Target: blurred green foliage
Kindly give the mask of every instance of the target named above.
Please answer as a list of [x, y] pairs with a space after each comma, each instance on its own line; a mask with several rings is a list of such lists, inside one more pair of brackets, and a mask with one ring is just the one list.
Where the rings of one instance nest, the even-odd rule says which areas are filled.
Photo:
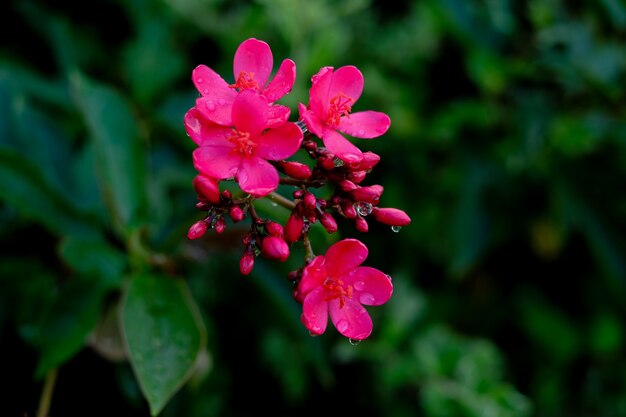
[[[34, 415], [46, 373], [59, 369], [50, 415], [150, 415], [145, 390], [158, 398], [152, 409], [164, 416], [249, 415], [262, 409], [275, 415], [362, 414], [366, 415], [448, 417], [625, 415], [626, 224], [626, 5], [621, 1], [493, 0], [335, 1], [275, 0], [118, 0], [72, 4], [60, 1], [17, 0], [6, 3], [0, 16], [0, 174], [0, 351], [9, 368], [3, 371], [3, 415]], [[375, 109], [389, 114], [393, 123], [385, 137], [357, 144], [383, 157], [367, 180], [386, 187], [380, 205], [407, 210], [413, 223], [396, 234], [373, 223], [365, 236], [343, 223], [340, 235], [361, 238], [371, 249], [367, 264], [388, 272], [396, 284], [391, 303], [371, 311], [375, 327], [371, 338], [355, 347], [331, 330], [315, 339], [305, 332], [285, 274], [301, 265], [297, 255], [284, 264], [260, 261], [248, 278], [238, 273], [240, 226], [230, 225], [222, 236], [187, 242], [186, 229], [199, 218], [192, 186], [191, 143], [181, 121], [197, 95], [189, 77], [194, 66], [205, 63], [230, 80], [235, 47], [249, 36], [269, 42], [276, 62], [288, 57], [296, 61], [298, 76], [293, 92], [284, 99], [295, 118], [297, 102], [306, 102], [310, 78], [322, 66], [357, 65], [365, 75], [365, 91], [355, 110]], [[134, 369], [127, 360], [117, 324], [120, 301], [135, 337], [130, 356], [182, 346], [163, 367]], [[169, 337], [150, 350], [142, 341], [150, 330]], [[176, 367], [198, 357], [194, 371], [178, 386], [185, 369]], [[321, 232], [314, 242], [322, 253], [329, 241]], [[263, 210], [287, 216], [269, 203]]]

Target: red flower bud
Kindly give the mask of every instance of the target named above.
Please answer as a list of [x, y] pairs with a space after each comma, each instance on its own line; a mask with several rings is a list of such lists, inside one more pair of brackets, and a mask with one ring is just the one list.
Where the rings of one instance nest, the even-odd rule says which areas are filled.
[[341, 203], [341, 211], [345, 217], [349, 219], [353, 219], [357, 217], [357, 212], [352, 202], [345, 200]]
[[255, 260], [253, 251], [249, 248], [244, 252], [240, 260], [240, 271], [243, 275], [247, 275], [252, 271], [254, 264], [254, 260]]
[[411, 221], [410, 217], [403, 211], [399, 209], [393, 208], [385, 208], [373, 207], [372, 214], [375, 219], [381, 223], [392, 226], [400, 226], [400, 227], [409, 225]]
[[220, 234], [225, 230], [226, 226], [225, 220], [224, 217], [221, 217], [217, 218], [214, 224], [214, 228], [217, 233]]
[[278, 169], [282, 172], [291, 177], [295, 179], [301, 180], [305, 180], [309, 178], [312, 174], [311, 170], [308, 165], [299, 162], [287, 161], [276, 161], [275, 164]]
[[235, 205], [230, 208], [229, 213], [230, 216], [233, 222], [236, 223], [244, 219], [245, 215], [244, 211], [240, 207]]
[[336, 232], [338, 228], [337, 223], [333, 216], [327, 212], [323, 212], [319, 217], [320, 222], [329, 234]]
[[220, 202], [220, 194], [219, 189], [218, 180], [202, 175], [197, 175], [193, 180], [193, 185], [196, 192], [200, 200], [206, 202], [216, 204]]
[[266, 232], [271, 236], [280, 237], [283, 235], [283, 227], [279, 224], [275, 222], [271, 221], [267, 221], [265, 225]]
[[291, 243], [295, 242], [300, 239], [304, 225], [303, 217], [294, 210], [288, 219], [284, 229], [284, 238], [286, 242]]
[[347, 180], [344, 180], [340, 182], [336, 185], [343, 191], [348, 192], [356, 190], [358, 188], [356, 184], [351, 181]]
[[263, 239], [261, 245], [261, 251], [264, 256], [271, 259], [277, 260], [281, 262], [285, 261], [290, 255], [289, 248], [286, 242], [282, 238], [274, 236], [268, 236]]
[[354, 169], [354, 171], [361, 170], [366, 171], [374, 167], [381, 160], [380, 156], [370, 151], [368, 151], [363, 153], [363, 158], [360, 162]]
[[367, 202], [371, 204], [377, 204], [383, 192], [384, 188], [380, 185], [371, 185], [373, 186], [360, 187], [351, 192], [354, 201], [360, 201]]
[[358, 171], [350, 172], [346, 178], [356, 184], [358, 184], [362, 182], [365, 178], [367, 176], [367, 172], [364, 170], [360, 170], [362, 171]]
[[208, 225], [206, 221], [202, 220], [200, 220], [193, 224], [189, 229], [187, 235], [190, 240], [198, 239], [204, 235], [208, 229]]
[[312, 193], [308, 192], [304, 194], [304, 200], [303, 198], [305, 212], [306, 211], [314, 211], [316, 207], [317, 201], [316, 197]]
[[355, 226], [358, 231], [364, 233], [368, 232], [369, 227], [367, 221], [362, 217], [358, 216], [355, 220]]

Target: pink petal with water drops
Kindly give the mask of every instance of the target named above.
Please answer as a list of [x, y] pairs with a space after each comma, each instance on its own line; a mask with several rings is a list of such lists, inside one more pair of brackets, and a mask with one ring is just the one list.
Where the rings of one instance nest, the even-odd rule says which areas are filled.
[[361, 265], [368, 255], [368, 248], [359, 240], [347, 238], [340, 241], [330, 246], [326, 253], [325, 258], [326, 269], [328, 276], [338, 278], [352, 271], [360, 265]]
[[304, 296], [314, 289], [322, 286], [327, 276], [325, 265], [325, 257], [321, 255], [316, 257], [304, 268], [301, 280], [298, 285], [298, 291]]
[[352, 99], [351, 106], [358, 100], [362, 93], [364, 84], [364, 79], [362, 73], [355, 66], [345, 66], [337, 69], [333, 74], [327, 96], [329, 100], [340, 95], [344, 95]]
[[312, 84], [309, 95], [309, 107], [319, 119], [324, 119], [328, 111], [330, 97], [329, 96], [329, 90], [332, 78], [333, 67], [323, 67], [311, 78]]
[[323, 130], [324, 128], [319, 118], [310, 110], [308, 110], [304, 104], [300, 103], [298, 106], [300, 118], [305, 124], [308, 131], [319, 137], [323, 137]]
[[237, 93], [230, 88], [229, 89], [228, 83], [218, 74], [213, 70], [205, 65], [198, 65], [192, 72], [192, 81], [202, 96], [206, 96], [210, 95], [218, 97], [231, 97], [231, 101]]
[[235, 54], [233, 66], [235, 81], [236, 82], [241, 72], [244, 71], [254, 75], [254, 79], [257, 83], [260, 89], [264, 87], [271, 73], [273, 66], [273, 58], [271, 49], [267, 43], [253, 38], [251, 38], [241, 43]]
[[233, 148], [221, 147], [208, 146], [198, 148], [193, 151], [193, 159], [194, 167], [202, 174], [217, 179], [226, 179], [234, 176], [238, 169], [241, 159], [239, 155], [229, 151]]
[[352, 113], [345, 117], [341, 117], [338, 129], [339, 131], [354, 137], [362, 138], [366, 139], [378, 137], [386, 133], [390, 125], [390, 120], [389, 116], [383, 113], [374, 111], [364, 111], [360, 112]]
[[277, 127], [287, 122], [290, 115], [290, 111], [289, 107], [280, 105], [270, 105], [268, 108], [268, 114], [267, 127], [270, 128]]
[[339, 133], [334, 130], [326, 127], [323, 131], [322, 139], [326, 148], [336, 155], [338, 157], [349, 164], [359, 163], [363, 157], [362, 151]]
[[373, 323], [369, 314], [363, 306], [358, 302], [351, 298], [343, 297], [343, 299], [338, 298], [328, 301], [328, 308], [330, 317], [337, 331], [344, 336], [354, 340], [361, 340], [365, 339], [371, 334], [373, 327]]
[[275, 102], [291, 91], [295, 82], [296, 72], [296, 67], [294, 62], [289, 59], [284, 59], [281, 65], [266, 89], [262, 91], [270, 103]]
[[374, 306], [381, 305], [389, 301], [393, 291], [393, 286], [389, 277], [380, 270], [370, 267], [357, 267], [353, 273], [343, 279], [346, 284], [352, 285], [353, 289], [353, 299], [358, 300], [361, 304]]
[[232, 122], [236, 129], [241, 132], [246, 132], [253, 136], [260, 135], [262, 131], [267, 128], [268, 112], [269, 105], [264, 97], [260, 94], [253, 90], [245, 90], [239, 93], [232, 106]]
[[240, 187], [243, 191], [257, 197], [263, 197], [276, 189], [278, 185], [279, 177], [275, 168], [265, 160], [257, 157], [242, 158], [236, 177]]
[[228, 127], [219, 125], [208, 121], [202, 118], [198, 110], [194, 107], [187, 112], [184, 117], [184, 125], [187, 132], [193, 141], [200, 146], [229, 146], [228, 138], [232, 135], [232, 129]]
[[289, 158], [298, 151], [303, 138], [302, 130], [294, 123], [286, 123], [279, 127], [268, 130], [260, 136], [256, 137], [257, 148], [256, 149], [256, 155], [264, 159], [271, 160], [279, 160]]
[[319, 335], [325, 332], [328, 321], [328, 314], [329, 312], [328, 303], [325, 299], [326, 295], [322, 287], [317, 287], [308, 293], [303, 300], [303, 312], [301, 316], [301, 321], [311, 334]]
[[196, 107], [202, 116], [206, 119], [214, 123], [225, 126], [232, 126], [232, 111], [233, 99], [219, 98], [211, 96], [205, 96], [197, 99], [196, 102]]

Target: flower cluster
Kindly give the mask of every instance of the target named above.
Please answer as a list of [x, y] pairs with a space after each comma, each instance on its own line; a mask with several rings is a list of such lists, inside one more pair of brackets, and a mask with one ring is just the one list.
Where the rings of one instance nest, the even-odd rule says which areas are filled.
[[[362, 151], [343, 135], [370, 140], [385, 134], [390, 126], [390, 118], [384, 113], [373, 111], [351, 111], [363, 92], [364, 80], [362, 73], [355, 66], [323, 67], [312, 77], [308, 104], [299, 103], [297, 121], [291, 122], [291, 109], [276, 102], [292, 90], [296, 77], [296, 65], [291, 59], [284, 59], [272, 78], [273, 56], [268, 43], [252, 38], [241, 43], [234, 56], [233, 83], [229, 83], [209, 67], [201, 64], [193, 70], [192, 80], [200, 94], [194, 106], [185, 114], [184, 123], [187, 133], [198, 146], [193, 153], [193, 162], [198, 173], [192, 182], [198, 198], [197, 208], [205, 212], [204, 218], [193, 224], [188, 231], [188, 239], [200, 239], [210, 228], [221, 234], [229, 222], [236, 223], [250, 217], [250, 229], [242, 239], [243, 253], [240, 259], [240, 272], [245, 275], [251, 273], [258, 255], [281, 262], [289, 258], [292, 245], [302, 242], [306, 255], [302, 266], [288, 275], [294, 285], [294, 298], [303, 305], [302, 322], [312, 335], [323, 334], [329, 317], [340, 334], [353, 340], [363, 340], [372, 333], [372, 320], [363, 305], [381, 305], [390, 299], [393, 288], [391, 278], [377, 269], [361, 266], [368, 253], [367, 246], [355, 239], [344, 239], [330, 246], [325, 255], [314, 256], [309, 238], [309, 228], [317, 222], [329, 233], [337, 232], [339, 217], [352, 222], [357, 231], [367, 233], [371, 219], [396, 229], [410, 224], [410, 217], [400, 209], [378, 206], [384, 189], [382, 185], [363, 185], [364, 180], [381, 159], [377, 154]], [[284, 225], [258, 215], [254, 203], [266, 196], [291, 211]], [[221, 181], [235, 181], [241, 193], [220, 188]], [[295, 188], [289, 198], [276, 191], [281, 184]], [[299, 151], [310, 158], [310, 164], [290, 159]], [[329, 196], [322, 198], [317, 190], [324, 187], [330, 190]]]

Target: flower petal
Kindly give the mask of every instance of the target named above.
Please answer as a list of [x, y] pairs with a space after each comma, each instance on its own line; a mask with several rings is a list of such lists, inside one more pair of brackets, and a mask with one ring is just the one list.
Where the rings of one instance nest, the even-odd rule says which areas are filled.
[[202, 96], [210, 96], [218, 98], [221, 97], [231, 97], [231, 101], [236, 93], [233, 89], [229, 88], [228, 83], [218, 74], [213, 70], [205, 65], [198, 65], [192, 72], [192, 81]]
[[364, 84], [364, 79], [362, 73], [355, 66], [343, 66], [334, 71], [328, 93], [328, 98], [331, 99], [336, 96], [343, 95], [350, 97], [352, 99], [351, 106], [358, 100], [362, 93]]
[[233, 99], [229, 98], [219, 98], [217, 99], [212, 96], [206, 96], [196, 99], [196, 107], [202, 116], [208, 120], [214, 123], [225, 126], [232, 126], [232, 111]]
[[325, 258], [326, 270], [330, 277], [340, 278], [356, 269], [360, 265], [361, 265], [368, 255], [368, 249], [363, 243], [356, 239], [347, 238], [340, 241], [334, 244], [327, 250]]
[[303, 301], [303, 312], [301, 316], [301, 321], [311, 334], [319, 335], [325, 332], [328, 320], [328, 303], [325, 299], [325, 294], [322, 287], [317, 287], [306, 295]]
[[233, 177], [236, 173], [240, 164], [241, 158], [238, 154], [231, 152], [232, 147], [203, 146], [198, 148], [193, 151], [193, 161], [195, 168], [202, 174], [217, 179], [224, 179]]
[[270, 160], [278, 160], [288, 158], [297, 152], [303, 139], [303, 134], [299, 127], [294, 123], [288, 122], [277, 128], [267, 130], [266, 132], [256, 138], [257, 147], [256, 150], [256, 155], [262, 158]]
[[354, 137], [370, 139], [380, 136], [387, 132], [390, 125], [390, 117], [384, 113], [373, 111], [364, 111], [349, 114], [348, 116], [341, 117], [338, 130]]
[[295, 82], [296, 72], [296, 67], [294, 62], [289, 59], [284, 59], [281, 65], [266, 89], [263, 90], [263, 93], [271, 104], [272, 103], [278, 100], [291, 91]]
[[359, 163], [363, 159], [363, 154], [360, 149], [353, 144], [339, 133], [334, 130], [326, 127], [323, 131], [322, 139], [326, 148], [336, 155], [338, 157], [349, 164]]
[[269, 111], [268, 109], [269, 105], [264, 97], [260, 94], [253, 90], [244, 90], [238, 95], [233, 104], [232, 111], [232, 120], [233, 124], [238, 131], [249, 133], [252, 136], [260, 135], [263, 130], [267, 128]]
[[357, 300], [362, 304], [367, 305], [381, 305], [387, 302], [391, 297], [393, 290], [393, 286], [391, 280], [386, 274], [379, 270], [371, 267], [357, 267], [353, 272], [343, 279], [346, 284], [352, 285], [353, 289], [353, 298]]
[[299, 111], [300, 119], [304, 122], [306, 126], [308, 131], [319, 137], [323, 137], [323, 126], [321, 121], [313, 111], [307, 109], [304, 104], [300, 103], [298, 107]]
[[332, 78], [333, 71], [333, 67], [327, 66], [329, 67], [323, 67], [311, 78], [312, 84], [309, 93], [309, 107], [319, 119], [324, 120], [327, 114], [329, 105], [329, 90]]
[[291, 111], [289, 107], [281, 105], [268, 105], [268, 115], [267, 128], [277, 127], [287, 122], [289, 118]]
[[254, 38], [250, 38], [240, 44], [235, 54], [233, 68], [235, 81], [236, 83], [240, 73], [244, 71], [254, 76], [254, 79], [262, 90], [265, 85], [273, 68], [273, 58], [271, 49], [267, 43]]
[[219, 146], [228, 147], [228, 139], [232, 134], [232, 129], [228, 127], [219, 125], [202, 118], [200, 112], [194, 107], [187, 112], [184, 117], [184, 125], [187, 132], [193, 141], [200, 146]]
[[237, 180], [242, 190], [256, 197], [263, 197], [276, 189], [278, 185], [279, 177], [275, 168], [265, 160], [257, 157], [242, 158], [237, 174]]
[[324, 281], [327, 277], [325, 266], [325, 257], [321, 255], [316, 257], [304, 268], [301, 280], [299, 281], [298, 288], [298, 292], [301, 296], [305, 296], [314, 289], [322, 286]]
[[340, 298], [333, 299], [328, 302], [328, 308], [332, 322], [339, 333], [346, 337], [355, 340], [362, 340], [366, 338], [371, 334], [373, 327], [372, 319], [366, 309], [358, 301], [344, 296], [343, 305]]

